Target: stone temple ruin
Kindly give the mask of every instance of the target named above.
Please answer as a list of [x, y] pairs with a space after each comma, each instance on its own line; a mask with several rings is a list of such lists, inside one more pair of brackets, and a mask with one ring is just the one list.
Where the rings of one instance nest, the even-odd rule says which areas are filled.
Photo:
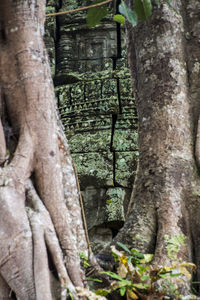
[[[95, 252], [99, 251], [106, 243], [110, 242], [112, 238], [122, 226], [125, 218], [125, 214], [130, 196], [135, 173], [138, 153], [137, 148], [137, 117], [130, 82], [130, 77], [124, 43], [124, 29], [114, 22], [110, 16], [103, 20], [100, 25], [90, 29], [86, 24], [86, 11], [54, 17], [47, 17], [45, 41], [48, 49], [60, 114], [65, 128], [65, 132], [68, 139], [72, 156], [77, 167], [81, 189], [83, 197], [91, 244]], [[47, 13], [73, 9], [91, 4], [91, 1], [83, 0], [49, 0], [47, 4]]]

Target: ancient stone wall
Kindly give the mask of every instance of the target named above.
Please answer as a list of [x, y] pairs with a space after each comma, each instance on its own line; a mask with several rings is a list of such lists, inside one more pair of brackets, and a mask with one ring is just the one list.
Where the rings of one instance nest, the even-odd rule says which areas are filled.
[[[124, 43], [124, 29], [112, 21], [111, 16], [107, 17], [100, 25], [90, 29], [86, 24], [86, 11], [57, 17], [51, 17], [47, 19], [45, 40], [48, 48], [51, 64], [51, 68], [61, 117], [63, 122], [73, 158], [78, 170], [79, 177], [84, 203], [91, 243], [96, 252], [108, 241], [109, 242], [123, 224], [134, 178], [138, 153], [137, 148], [137, 119], [132, 92], [130, 85], [130, 78]], [[91, 4], [91, 1], [81, 0], [66, 0], [58, 1], [48, 0], [47, 12], [67, 10]]]

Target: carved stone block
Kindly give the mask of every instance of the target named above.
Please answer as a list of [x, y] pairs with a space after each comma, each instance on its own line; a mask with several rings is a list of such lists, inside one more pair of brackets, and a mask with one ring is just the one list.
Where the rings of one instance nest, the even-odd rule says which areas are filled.
[[[73, 159], [77, 167], [85, 209], [91, 243], [95, 252], [111, 241], [114, 236], [123, 224], [130, 197], [133, 182], [136, 170], [138, 152], [137, 147], [137, 115], [131, 86], [130, 77], [125, 48], [125, 36], [123, 28], [120, 34], [116, 29], [116, 25], [109, 16], [99, 25], [94, 28], [89, 28], [86, 24], [86, 10], [60, 16], [47, 19], [45, 40], [48, 48], [57, 96], [60, 115], [65, 129]], [[91, 4], [89, 0], [48, 0], [48, 11], [62, 11], [79, 8]]]
[[104, 130], [93, 132], [86, 132], [78, 133], [74, 135], [69, 139], [69, 143], [70, 149], [72, 153], [81, 153], [98, 152], [102, 152], [109, 149], [111, 141], [111, 131], [110, 129], [108, 130]]
[[83, 189], [89, 185], [94, 185], [97, 187], [113, 186], [113, 157], [112, 153], [106, 152], [96, 152], [94, 153], [84, 153], [82, 154], [72, 153], [72, 157], [77, 167], [79, 177], [81, 186], [82, 190]]

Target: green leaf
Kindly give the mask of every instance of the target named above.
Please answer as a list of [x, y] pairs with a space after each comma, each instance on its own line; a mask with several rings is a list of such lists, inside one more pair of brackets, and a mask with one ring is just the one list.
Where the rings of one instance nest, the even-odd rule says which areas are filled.
[[131, 286], [132, 284], [130, 280], [123, 279], [123, 278], [115, 273], [108, 271], [104, 272], [100, 272], [103, 274], [105, 274], [111, 277], [112, 278], [116, 279], [120, 281], [119, 285], [122, 287], [123, 286]]
[[145, 254], [143, 255], [144, 257], [141, 261], [140, 259], [140, 263], [147, 263], [151, 262], [154, 256], [153, 254]]
[[128, 7], [124, 2], [123, 0], [119, 6], [119, 12], [124, 16], [125, 16], [128, 21], [134, 26], [138, 25], [137, 24], [138, 19], [136, 14], [135, 11], [134, 11], [129, 8]]
[[95, 291], [95, 294], [98, 295], [103, 296], [107, 296], [110, 292], [111, 294], [111, 290], [101, 289], [99, 289]]
[[81, 263], [83, 264], [84, 268], [86, 268], [90, 267], [90, 264], [88, 263], [88, 259], [84, 252], [80, 252], [79, 255], [81, 259]]
[[131, 254], [131, 252], [127, 247], [127, 246], [119, 242], [117, 242], [118, 247], [119, 246], [124, 250], [130, 254]]
[[170, 277], [176, 277], [181, 276], [181, 273], [170, 273]]
[[125, 24], [125, 20], [124, 16], [120, 15], [122, 14], [117, 14], [115, 15], [114, 15], [113, 19], [114, 21], [119, 23], [123, 25]]
[[170, 273], [165, 273], [167, 274], [160, 274], [158, 275], [160, 279], [161, 278], [168, 278], [169, 274]]
[[102, 273], [107, 275], [111, 277], [112, 278], [122, 281], [124, 281], [122, 277], [121, 277], [115, 273], [108, 271], [106, 272], [102, 272]]
[[152, 5], [151, 0], [134, 0], [134, 8], [137, 15], [140, 20], [145, 21], [149, 19], [152, 13]]
[[124, 286], [120, 288], [120, 295], [123, 297], [125, 295], [126, 291], [126, 287]]
[[[108, 8], [105, 6], [100, 6], [98, 7], [94, 7], [89, 9], [87, 15], [86, 21], [88, 26], [91, 27], [98, 25], [103, 18], [107, 16], [108, 12]], [[92, 2], [95, 4], [103, 2], [103, 0], [97, 0]]]
[[140, 264], [137, 264], [139, 274], [141, 275], [145, 272], [147, 272], [147, 271], [150, 267], [146, 265], [145, 266]]
[[73, 296], [69, 290], [68, 289], [68, 293], [71, 300], [75, 299], [73, 297]]
[[144, 254], [140, 253], [137, 249], [132, 248], [131, 251], [132, 254], [136, 257], [140, 259], [144, 259]]
[[96, 278], [86, 277], [87, 282], [88, 281], [92, 281], [102, 283], [102, 280]]
[[119, 262], [118, 261], [118, 255], [113, 252], [112, 251], [112, 255], [114, 259], [115, 263]]
[[132, 284], [133, 287], [139, 289], [145, 289], [145, 290], [149, 288], [150, 285], [149, 284], [137, 283], [136, 284]]
[[149, 280], [148, 279], [151, 277], [149, 275], [144, 275], [139, 278], [143, 281]]

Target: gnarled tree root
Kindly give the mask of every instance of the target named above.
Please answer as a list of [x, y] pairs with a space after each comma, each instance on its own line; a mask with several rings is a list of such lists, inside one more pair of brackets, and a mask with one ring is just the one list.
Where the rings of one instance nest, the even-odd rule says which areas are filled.
[[6, 154], [6, 148], [4, 134], [0, 126], [0, 140], [1, 144], [0, 157], [2, 167], [0, 173], [0, 273], [7, 284], [14, 292], [18, 299], [52, 299], [48, 260], [48, 252], [50, 253], [64, 290], [66, 288], [76, 297], [75, 286], [84, 286], [84, 275], [80, 265], [79, 251], [83, 251], [88, 255], [88, 249], [83, 229], [76, 185], [72, 163], [63, 133], [58, 125], [56, 117], [54, 93], [47, 56], [42, 37], [44, 31], [45, 9], [45, 1], [41, 0], [21, 1], [22, 0], [10, 1], [5, 0], [0, 2], [0, 24], [1, 28], [0, 35], [0, 81], [2, 96], [1, 103], [6, 109], [2, 111], [3, 119], [9, 122], [10, 127], [14, 129], [15, 138], [17, 143], [13, 153], [10, 148], [10, 156], [7, 162], [3, 167]]

